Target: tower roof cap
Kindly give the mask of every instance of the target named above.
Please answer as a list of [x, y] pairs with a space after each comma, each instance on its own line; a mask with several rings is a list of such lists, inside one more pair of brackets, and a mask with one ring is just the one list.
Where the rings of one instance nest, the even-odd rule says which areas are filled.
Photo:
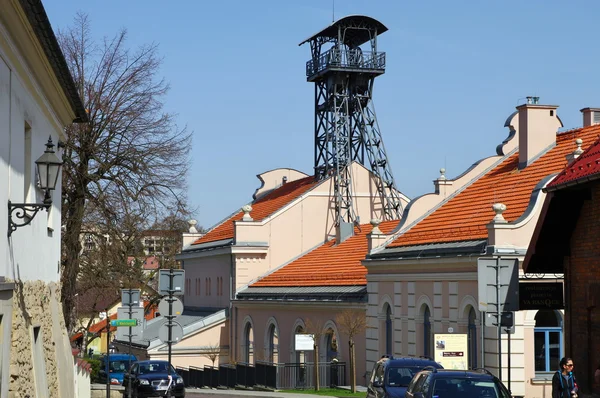
[[377, 35], [381, 34], [388, 30], [386, 26], [374, 18], [362, 15], [352, 15], [341, 18], [330, 25], [319, 32], [308, 38], [299, 44], [299, 46], [318, 37], [323, 37], [331, 39], [336, 39], [338, 36], [338, 28], [340, 27], [351, 28], [344, 33], [342, 43], [352, 47], [357, 47], [370, 40], [372, 31], [376, 31]]

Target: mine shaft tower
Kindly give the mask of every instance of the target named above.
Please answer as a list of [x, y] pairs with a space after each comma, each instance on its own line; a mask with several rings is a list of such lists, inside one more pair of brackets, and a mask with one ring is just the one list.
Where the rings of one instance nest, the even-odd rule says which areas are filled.
[[351, 228], [357, 220], [353, 209], [351, 163], [356, 161], [366, 166], [378, 177], [378, 189], [383, 205], [382, 213], [385, 219], [400, 219], [402, 212], [401, 203], [387, 156], [372, 101], [374, 79], [385, 72], [386, 53], [377, 51], [377, 36], [388, 30], [383, 24], [373, 18], [365, 16], [348, 16], [337, 21], [301, 43], [310, 43], [311, 58], [306, 64], [307, 81], [315, 83], [315, 118], [314, 135], [315, 143], [314, 162], [315, 178], [323, 179], [333, 175], [337, 225], [344, 224]]

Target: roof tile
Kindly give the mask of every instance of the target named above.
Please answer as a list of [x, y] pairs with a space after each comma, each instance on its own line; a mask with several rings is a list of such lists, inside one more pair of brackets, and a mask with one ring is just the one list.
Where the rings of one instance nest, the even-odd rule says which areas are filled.
[[[318, 184], [313, 175], [301, 179], [289, 182], [283, 185], [262, 197], [252, 203], [252, 210], [250, 214], [253, 219], [258, 221], [268, 217], [300, 196]], [[239, 211], [195, 241], [192, 245], [194, 245], [226, 239], [230, 239], [234, 237], [234, 221], [242, 220], [243, 212]]]
[[[368, 243], [366, 235], [370, 233], [373, 228], [369, 223], [355, 229], [355, 234], [337, 246], [335, 239], [329, 241], [256, 282], [250, 287], [321, 286], [339, 286], [366, 285], [366, 268], [360, 263], [366, 256], [368, 249]], [[389, 233], [398, 225], [398, 220], [381, 222], [379, 227], [383, 233]]]
[[600, 173], [600, 139], [597, 140], [586, 150], [570, 165], [564, 168], [548, 186], [549, 188], [563, 185], [593, 176]]
[[564, 168], [567, 162], [565, 156], [576, 148], [575, 138], [583, 139], [584, 144], [594, 142], [600, 133], [600, 125], [568, 131], [557, 135], [557, 145], [531, 164], [522, 169], [518, 169], [518, 152], [512, 155], [447, 202], [389, 245], [388, 247], [395, 247], [436, 242], [448, 242], [479, 239], [487, 239], [486, 225], [492, 220], [494, 213], [491, 206], [495, 203], [503, 203], [508, 207], [502, 216], [509, 222], [514, 221], [524, 213], [529, 203], [533, 189], [543, 178]]

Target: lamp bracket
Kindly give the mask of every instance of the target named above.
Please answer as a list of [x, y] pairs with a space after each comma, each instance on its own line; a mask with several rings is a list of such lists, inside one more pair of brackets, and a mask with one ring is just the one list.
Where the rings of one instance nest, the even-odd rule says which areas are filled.
[[[10, 238], [11, 234], [18, 228], [30, 224], [32, 220], [39, 211], [43, 209], [48, 210], [51, 205], [50, 203], [12, 203], [9, 199], [8, 204], [9, 213], [8, 222], [9, 222], [8, 229], [8, 235]], [[13, 221], [13, 214], [15, 218]]]

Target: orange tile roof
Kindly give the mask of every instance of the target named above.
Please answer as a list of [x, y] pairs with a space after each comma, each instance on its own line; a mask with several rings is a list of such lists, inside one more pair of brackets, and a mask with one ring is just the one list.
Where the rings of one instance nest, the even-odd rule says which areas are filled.
[[[366, 285], [366, 268], [360, 263], [367, 256], [368, 244], [366, 236], [372, 229], [370, 223], [355, 229], [355, 235], [336, 246], [335, 239], [329, 241], [301, 257], [295, 260], [269, 275], [252, 284], [251, 287], [321, 286], [343, 286]], [[398, 225], [398, 220], [382, 222], [379, 228], [385, 233], [389, 233]]]
[[[312, 175], [304, 178], [286, 183], [252, 203], [252, 210], [250, 214], [255, 221], [259, 221], [269, 216], [294, 200], [318, 184]], [[192, 245], [206, 243], [226, 239], [230, 239], [234, 237], [234, 221], [241, 220], [244, 212], [240, 211], [217, 226], [195, 241]]]
[[565, 156], [576, 149], [575, 138], [582, 138], [584, 149], [596, 141], [600, 132], [600, 125], [563, 132], [557, 136], [557, 145], [524, 169], [518, 170], [518, 153], [514, 154], [458, 194], [393, 242], [387, 247], [394, 247], [419, 244], [449, 242], [487, 238], [486, 226], [493, 218], [492, 204], [500, 202], [506, 205], [508, 209], [502, 214], [508, 222], [514, 221], [523, 214], [529, 203], [533, 189], [544, 177], [562, 170], [567, 164]]

